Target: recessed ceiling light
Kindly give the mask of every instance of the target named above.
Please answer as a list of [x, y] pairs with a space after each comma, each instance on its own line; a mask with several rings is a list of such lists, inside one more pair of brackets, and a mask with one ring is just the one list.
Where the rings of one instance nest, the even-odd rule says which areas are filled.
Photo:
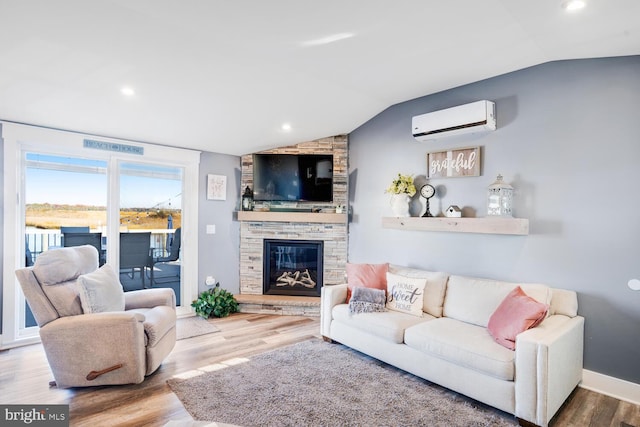
[[128, 86], [125, 86], [121, 88], [121, 93], [126, 96], [130, 97], [135, 95], [135, 93], [134, 89]]
[[566, 10], [570, 12], [576, 11], [582, 9], [586, 6], [586, 2], [583, 0], [566, 0], [562, 2], [561, 6]]
[[281, 126], [281, 130], [287, 132], [291, 131], [292, 127], [291, 128], [291, 124], [287, 123], [283, 123]]

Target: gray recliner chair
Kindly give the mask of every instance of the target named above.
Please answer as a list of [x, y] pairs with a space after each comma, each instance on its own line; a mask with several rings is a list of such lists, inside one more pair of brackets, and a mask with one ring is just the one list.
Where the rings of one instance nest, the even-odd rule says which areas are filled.
[[[88, 280], [111, 266], [107, 265], [98, 270], [98, 252], [93, 246], [86, 246], [56, 249], [44, 252], [37, 257], [34, 266], [18, 269], [16, 273], [24, 294], [38, 324], [41, 340], [57, 386], [61, 388], [120, 384], [141, 383], [145, 377], [156, 371], [164, 359], [172, 350], [176, 341], [176, 299], [174, 291], [168, 288], [148, 289], [124, 293], [120, 287], [122, 294], [114, 293], [113, 297], [123, 299], [124, 310], [99, 312], [101, 301], [97, 302], [98, 312], [85, 313], [87, 299], [95, 295], [96, 280]], [[88, 293], [84, 283], [93, 283], [94, 288]], [[113, 273], [113, 278], [118, 285], [117, 273]]]

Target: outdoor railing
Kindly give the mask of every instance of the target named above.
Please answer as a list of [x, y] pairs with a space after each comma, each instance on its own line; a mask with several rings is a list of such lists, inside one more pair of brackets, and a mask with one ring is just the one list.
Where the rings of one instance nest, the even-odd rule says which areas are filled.
[[[45, 251], [52, 249], [63, 247], [62, 233], [58, 230], [39, 230], [35, 231], [29, 230], [25, 235], [26, 253], [27, 259], [29, 255], [34, 263], [38, 255]], [[132, 233], [139, 232], [151, 232], [151, 247], [153, 256], [164, 256], [168, 254], [167, 245], [167, 238], [169, 234], [172, 234], [176, 231], [172, 229], [153, 229], [149, 230], [133, 230], [127, 231]], [[103, 232], [103, 247], [106, 242], [105, 234]], [[108, 250], [108, 246], [105, 248]]]

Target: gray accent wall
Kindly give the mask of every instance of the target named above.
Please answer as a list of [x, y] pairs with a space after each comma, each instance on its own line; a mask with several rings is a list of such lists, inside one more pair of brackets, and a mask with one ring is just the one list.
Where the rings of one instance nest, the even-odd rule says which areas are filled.
[[[239, 207], [240, 200], [241, 164], [241, 157], [207, 152], [202, 152], [200, 161], [199, 212], [199, 260], [198, 287], [201, 292], [210, 288], [204, 283], [207, 276], [212, 276], [219, 282], [221, 287], [235, 294], [239, 294], [239, 252], [240, 244], [239, 239], [240, 229], [235, 212]], [[225, 201], [207, 200], [207, 174], [225, 175], [227, 179], [227, 197]], [[215, 234], [206, 234], [206, 225], [215, 225], [216, 230]]]
[[[579, 313], [586, 318], [584, 369], [640, 384], [640, 291], [632, 291], [626, 284], [631, 279], [640, 278], [640, 109], [640, 56], [551, 62], [392, 106], [349, 134], [350, 199], [352, 215], [349, 232], [349, 262], [387, 262], [456, 274], [512, 281], [533, 282], [578, 291]], [[515, 216], [530, 219], [530, 235], [514, 236], [395, 230], [381, 228], [381, 217], [390, 215], [389, 196], [383, 192], [397, 173], [416, 174], [419, 183], [425, 183], [426, 152], [480, 145], [482, 156], [481, 176], [431, 180], [438, 193], [431, 203], [434, 214], [454, 204], [462, 207], [466, 216], [486, 216], [486, 189], [500, 173], [515, 189]], [[490, 133], [457, 136], [430, 142], [416, 142], [411, 133], [412, 116], [483, 99], [496, 101], [498, 130]], [[412, 203], [413, 216], [418, 215], [423, 202], [416, 198]]]

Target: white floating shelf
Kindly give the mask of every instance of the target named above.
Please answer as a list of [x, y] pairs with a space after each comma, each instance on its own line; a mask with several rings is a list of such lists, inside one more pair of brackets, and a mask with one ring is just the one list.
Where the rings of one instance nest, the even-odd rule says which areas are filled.
[[382, 224], [383, 228], [388, 228], [409, 230], [451, 232], [474, 233], [515, 235], [529, 235], [529, 220], [520, 218], [484, 217], [486, 218], [453, 218], [437, 217], [433, 218], [415, 217], [382, 217]]

